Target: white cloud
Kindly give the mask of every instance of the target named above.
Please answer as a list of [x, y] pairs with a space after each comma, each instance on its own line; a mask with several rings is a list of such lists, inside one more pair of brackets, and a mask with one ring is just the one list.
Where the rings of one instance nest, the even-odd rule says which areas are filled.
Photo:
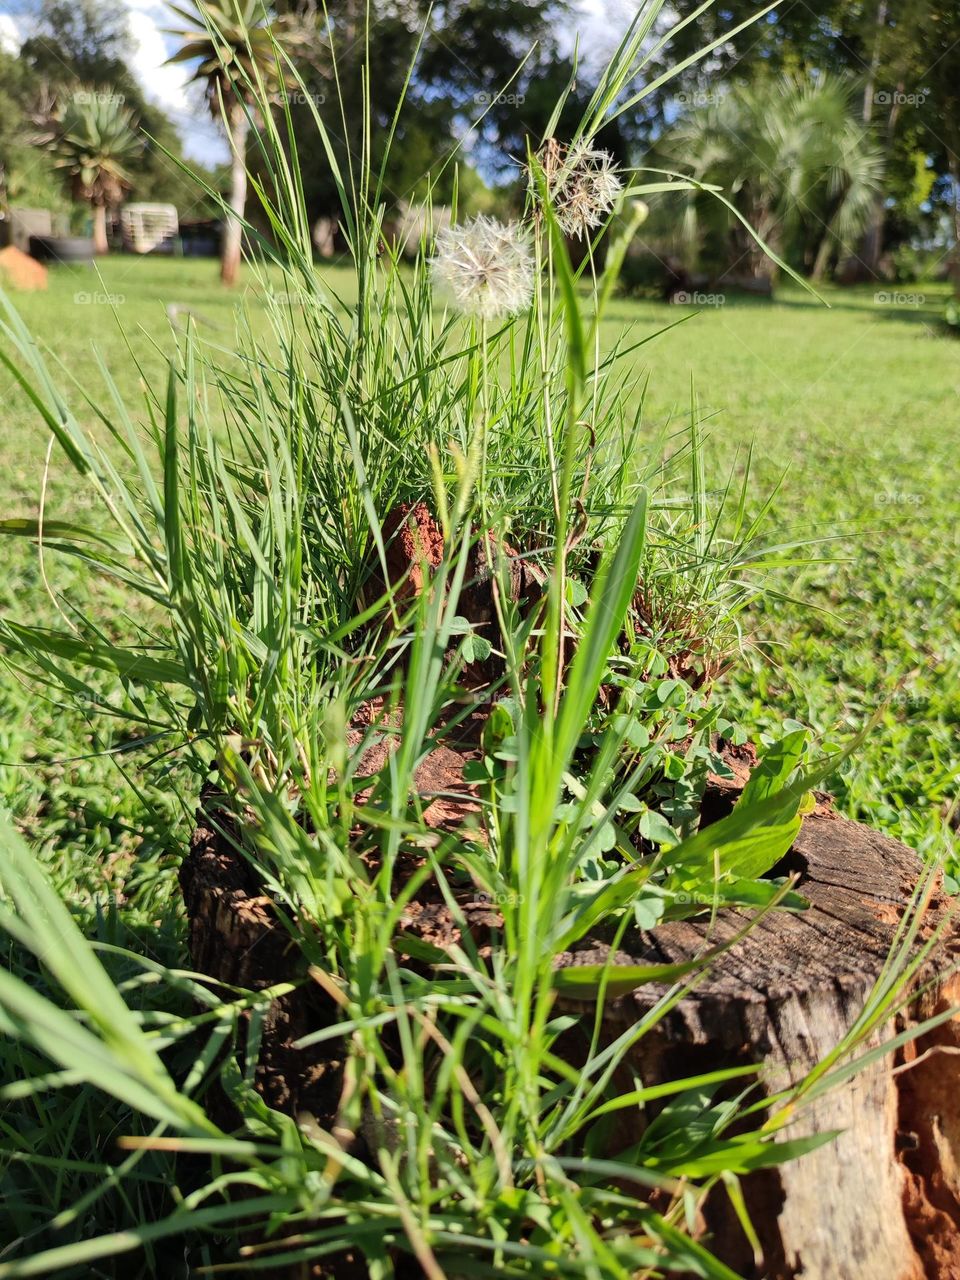
[[18, 54], [21, 42], [21, 36], [16, 21], [11, 15], [0, 13], [0, 51], [11, 54]]

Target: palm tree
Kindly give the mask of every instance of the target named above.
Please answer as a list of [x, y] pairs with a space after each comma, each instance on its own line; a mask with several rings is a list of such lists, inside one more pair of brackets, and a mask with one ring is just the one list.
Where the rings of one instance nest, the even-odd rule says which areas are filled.
[[828, 170], [824, 206], [822, 212], [822, 233], [812, 272], [814, 280], [822, 280], [834, 251], [852, 255], [862, 233], [876, 218], [877, 204], [883, 205], [883, 181], [885, 169], [885, 150], [855, 117], [848, 116], [834, 136], [835, 151]]
[[211, 113], [221, 120], [230, 144], [232, 156], [229, 206], [233, 215], [227, 221], [221, 245], [221, 280], [226, 286], [235, 284], [241, 256], [242, 218], [245, 210], [247, 190], [246, 150], [251, 124], [252, 91], [259, 81], [269, 88], [277, 83], [274, 43], [282, 38], [285, 30], [282, 19], [271, 19], [261, 0], [192, 0], [191, 9], [170, 5], [174, 13], [188, 24], [187, 28], [169, 31], [183, 42], [169, 62], [198, 62], [191, 79], [203, 84]]
[[[680, 119], [665, 136], [658, 150], [697, 179], [720, 185], [755, 233], [781, 255], [799, 241], [809, 244], [814, 276], [822, 275], [834, 250], [853, 239], [865, 226], [883, 177], [883, 155], [869, 128], [855, 115], [853, 82], [824, 74], [815, 81], [788, 75], [739, 88]], [[745, 230], [721, 204], [712, 203], [713, 216], [721, 218], [736, 255], [756, 278], [769, 274], [774, 266]], [[688, 209], [688, 225], [699, 231], [695, 218], [706, 202], [696, 198]]]
[[66, 171], [74, 199], [89, 201], [93, 212], [93, 238], [96, 253], [106, 253], [108, 249], [106, 226], [106, 211], [116, 207], [132, 184], [128, 166], [142, 150], [143, 141], [136, 131], [133, 115], [116, 95], [106, 92], [78, 90], [61, 113], [51, 140], [55, 166]]

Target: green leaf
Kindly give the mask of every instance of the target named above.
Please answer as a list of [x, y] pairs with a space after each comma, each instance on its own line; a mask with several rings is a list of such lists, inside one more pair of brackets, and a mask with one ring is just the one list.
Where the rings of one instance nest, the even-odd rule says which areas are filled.
[[563, 930], [557, 951], [566, 950], [597, 924], [633, 902], [649, 879], [650, 869], [645, 866], [625, 873], [615, 880], [607, 882], [598, 890], [593, 892], [584, 904], [576, 909], [563, 923]]
[[553, 987], [562, 994], [587, 999], [604, 991], [608, 998], [616, 998], [649, 983], [673, 983], [678, 979], [705, 967], [707, 960], [703, 958], [675, 964], [621, 965], [573, 965], [555, 970], [553, 974]]
[[[45, 540], [91, 541], [101, 544], [116, 552], [122, 551], [109, 537], [101, 532], [66, 521], [46, 520], [42, 521], [31, 518], [8, 518], [0, 521], [0, 534], [4, 534], [38, 539], [42, 535]], [[129, 553], [130, 547], [124, 549]]]
[[[667, 882], [667, 887], [688, 888], [697, 882], [689, 876], [695, 870], [712, 885], [715, 878], [732, 875], [744, 879], [754, 879], [763, 875], [781, 859], [790, 848], [801, 828], [801, 818], [797, 817], [789, 821], [773, 826], [762, 825], [738, 838], [704, 843], [700, 847], [703, 855], [693, 861], [688, 857], [674, 861], [677, 853], [690, 845], [689, 841], [664, 854], [664, 861], [673, 871]], [[707, 833], [721, 824], [714, 824], [714, 828], [706, 828]]]
[[799, 766], [804, 756], [809, 736], [807, 730], [802, 727], [789, 733], [766, 750], [759, 764], [754, 768], [737, 802], [745, 806], [767, 798], [784, 787], [793, 773]]
[[186, 564], [181, 529], [179, 497], [179, 461], [177, 427], [177, 383], [175, 367], [171, 364], [168, 372], [164, 443], [163, 449], [164, 484], [163, 489], [164, 526], [170, 590], [175, 593], [184, 587]]
[[718, 881], [695, 896], [682, 890], [675, 893], [672, 900], [665, 904], [663, 914], [666, 919], [684, 919], [703, 911], [721, 907], [734, 908], [744, 907], [766, 908], [775, 900], [782, 909], [801, 911], [809, 909], [809, 902], [799, 893], [792, 891], [783, 892], [783, 882], [758, 879], [737, 879], [730, 881]]
[[28, 656], [34, 652], [52, 656], [75, 666], [98, 669], [112, 673], [123, 679], [147, 685], [168, 683], [189, 686], [188, 677], [182, 664], [172, 660], [156, 658], [142, 651], [120, 648], [101, 641], [83, 639], [68, 633], [26, 626], [6, 620], [0, 626], [0, 641]]
[[553, 767], [559, 775], [565, 770], [595, 701], [612, 651], [623, 626], [627, 609], [635, 591], [646, 535], [647, 496], [644, 490], [631, 511], [614, 555], [598, 576], [587, 611], [584, 628], [570, 671], [568, 683], [561, 702]]
[[587, 378], [587, 355], [586, 338], [576, 288], [576, 275], [572, 267], [565, 237], [556, 219], [543, 169], [535, 157], [531, 157], [531, 166], [540, 198], [540, 206], [547, 224], [553, 253], [553, 262], [564, 314], [567, 344], [568, 387], [571, 403], [575, 403]]
[[684, 1269], [707, 1280], [742, 1280], [739, 1276], [724, 1264], [718, 1260], [701, 1245], [657, 1215], [648, 1225], [649, 1230], [669, 1249], [672, 1260], [683, 1265]]
[[71, 915], [43, 875], [29, 851], [7, 825], [0, 822], [0, 883], [15, 905], [18, 915], [16, 937], [26, 942], [79, 1009], [84, 1010], [92, 1030], [15, 977], [0, 970], [0, 1006], [18, 1036], [30, 1042], [52, 1060], [73, 1071], [81, 1072], [88, 1082], [154, 1118], [175, 1126], [213, 1130], [200, 1109], [179, 1091]]
[[[738, 803], [730, 814], [693, 835], [665, 854], [666, 864], [673, 870], [696, 873], [713, 879], [716, 859], [725, 846], [744, 837], [755, 828], [767, 824], [790, 825], [783, 823], [784, 815], [798, 810], [805, 795], [838, 768], [872, 731], [883, 710], [874, 715], [863, 728], [842, 750], [825, 757], [816, 764], [801, 772], [780, 790], [747, 804]], [[738, 874], [750, 874], [740, 870]]]
[[461, 650], [464, 660], [469, 663], [486, 661], [492, 652], [492, 646], [486, 638], [472, 631], [463, 639]]
[[660, 845], [671, 843], [677, 838], [677, 834], [662, 815], [653, 810], [646, 809], [639, 820], [637, 826], [638, 833], [644, 838], [655, 844]]
[[696, 1178], [710, 1177], [725, 1171], [742, 1175], [758, 1169], [774, 1167], [785, 1164], [825, 1145], [839, 1136], [840, 1131], [834, 1130], [798, 1139], [777, 1142], [752, 1138], [736, 1139], [718, 1145], [716, 1151], [694, 1154], [673, 1165], [663, 1165], [665, 1171]]

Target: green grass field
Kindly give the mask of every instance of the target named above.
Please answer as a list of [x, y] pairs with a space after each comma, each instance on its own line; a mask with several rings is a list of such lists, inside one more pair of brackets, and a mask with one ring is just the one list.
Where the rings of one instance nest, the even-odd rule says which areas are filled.
[[[913, 293], [827, 290], [828, 308], [797, 288], [783, 288], [774, 302], [732, 299], [702, 311], [637, 354], [651, 377], [645, 411], [653, 450], [665, 423], [686, 421], [692, 377], [707, 422], [713, 486], [718, 490], [754, 443], [754, 504], [783, 479], [770, 515], [769, 542], [802, 541], [809, 565], [779, 571], [773, 594], [749, 616], [744, 655], [721, 689], [755, 735], [791, 716], [810, 724], [823, 741], [857, 726], [886, 698], [883, 721], [834, 787], [842, 807], [927, 852], [949, 840], [950, 806], [960, 771], [960, 635], [958, 629], [960, 346], [939, 327], [945, 288], [919, 286]], [[166, 921], [152, 948], [177, 932], [172, 901], [177, 811], [160, 778], [145, 788], [135, 760], [98, 739], [82, 719], [23, 690], [14, 673], [0, 671], [0, 802], [42, 849], [65, 896], [122, 905], [107, 913], [111, 928]], [[219, 291], [215, 264], [117, 259], [91, 270], [62, 268], [52, 271], [48, 293], [17, 296], [17, 307], [37, 338], [65, 368], [61, 385], [97, 386], [97, 350], [134, 408], [141, 376], [158, 385], [172, 341], [167, 307], [192, 308], [209, 338], [229, 349], [236, 296]], [[36, 514], [43, 481], [46, 436], [28, 402], [4, 373], [0, 487], [5, 515]], [[4, 542], [0, 608], [21, 619], [54, 616], [35, 549]], [[604, 321], [608, 338], [632, 325], [638, 338], [677, 320], [682, 312], [656, 303], [617, 300]], [[73, 599], [101, 592], [114, 617], [121, 605], [104, 586], [48, 557], [45, 573]], [[73, 484], [56, 454], [47, 479], [47, 519], [71, 510]], [[346, 286], [347, 274], [330, 268], [331, 283]]]

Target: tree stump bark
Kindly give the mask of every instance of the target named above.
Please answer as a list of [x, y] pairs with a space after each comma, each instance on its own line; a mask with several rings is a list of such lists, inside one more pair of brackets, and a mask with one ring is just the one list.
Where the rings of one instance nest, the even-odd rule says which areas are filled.
[[[754, 1280], [960, 1280], [960, 1018], [955, 1017], [897, 1052], [880, 1057], [854, 1077], [798, 1110], [794, 1135], [840, 1131], [828, 1144], [778, 1169], [756, 1173], [743, 1180], [747, 1203], [764, 1252], [757, 1260], [722, 1188], [705, 1205], [706, 1244], [734, 1270]], [[916, 853], [821, 806], [809, 817], [779, 872], [799, 874], [798, 889], [811, 904], [805, 913], [772, 912], [715, 963], [698, 985], [637, 1044], [632, 1064], [646, 1084], [749, 1062], [763, 1065], [761, 1080], [768, 1095], [802, 1080], [842, 1039], [857, 1020], [890, 952], [896, 929], [919, 879]], [[741, 912], [725, 912], [718, 919], [668, 923], [623, 944], [633, 962], [681, 962], [731, 938], [745, 922]], [[950, 931], [937, 951], [937, 978], [928, 964], [922, 980], [932, 984], [917, 998], [909, 1016], [917, 1021], [960, 1004], [960, 982], [951, 969], [957, 958], [957, 936]], [[606, 1020], [613, 1035], [649, 1011], [666, 989], [648, 986], [609, 1006]], [[920, 934], [929, 937], [949, 907], [941, 893], [933, 894]], [[873, 1034], [856, 1055], [890, 1039], [905, 1023], [902, 1017]], [[571, 957], [572, 962], [597, 962], [597, 952]]]
[[[258, 991], [286, 982], [301, 983], [296, 990], [273, 1001], [264, 1020], [255, 1086], [270, 1106], [294, 1116], [304, 1111], [327, 1119], [335, 1114], [343, 1079], [336, 1042], [313, 1051], [294, 1050], [293, 1043], [307, 1032], [336, 1019], [334, 1004], [315, 983], [302, 983], [306, 968], [301, 952], [277, 916], [273, 902], [261, 890], [250, 867], [218, 828], [201, 814], [179, 877], [189, 924], [188, 947], [194, 969], [230, 986]], [[214, 1101], [223, 1109], [213, 1118], [229, 1127], [237, 1120], [223, 1097]], [[243, 1016], [244, 1027], [249, 1024], [249, 1015]]]
[[[798, 1113], [797, 1134], [842, 1131], [823, 1147], [779, 1169], [752, 1174], [743, 1181], [747, 1204], [764, 1249], [756, 1260], [722, 1189], [707, 1199], [704, 1242], [734, 1270], [754, 1280], [960, 1280], [960, 1019], [952, 1018], [901, 1051], [881, 1058]], [[919, 876], [916, 853], [821, 806], [804, 821], [802, 832], [778, 872], [799, 874], [798, 889], [812, 905], [805, 913], [772, 912], [715, 963], [693, 990], [637, 1044], [631, 1064], [647, 1084], [743, 1063], [763, 1064], [762, 1084], [770, 1094], [803, 1078], [850, 1031], [881, 971]], [[302, 975], [304, 964], [243, 860], [206, 825], [199, 827], [181, 875], [190, 926], [190, 948], [194, 967], [220, 980], [257, 989]], [[292, 1042], [333, 1016], [316, 984], [308, 983], [276, 1003], [264, 1037], [258, 1085], [270, 1104], [295, 1115], [304, 1109], [330, 1120], [338, 1096], [339, 1063], [312, 1050], [293, 1050]], [[725, 911], [717, 919], [666, 924], [625, 941], [622, 962], [682, 962], [729, 938], [745, 923], [743, 914]], [[938, 977], [917, 999], [910, 1016], [918, 1020], [959, 1003], [960, 983], [951, 968], [959, 947], [952, 931], [937, 952]], [[606, 1031], [612, 1038], [648, 1011], [664, 991], [648, 986], [606, 1007]], [[443, 936], [445, 906], [427, 901], [413, 904], [427, 935]], [[938, 891], [926, 912], [923, 931], [929, 937], [948, 907]], [[606, 950], [594, 943], [561, 959], [566, 964], [594, 963]], [[496, 913], [483, 903], [469, 905], [480, 931], [496, 925]], [[889, 1024], [870, 1043], [887, 1040], [897, 1029]]]

